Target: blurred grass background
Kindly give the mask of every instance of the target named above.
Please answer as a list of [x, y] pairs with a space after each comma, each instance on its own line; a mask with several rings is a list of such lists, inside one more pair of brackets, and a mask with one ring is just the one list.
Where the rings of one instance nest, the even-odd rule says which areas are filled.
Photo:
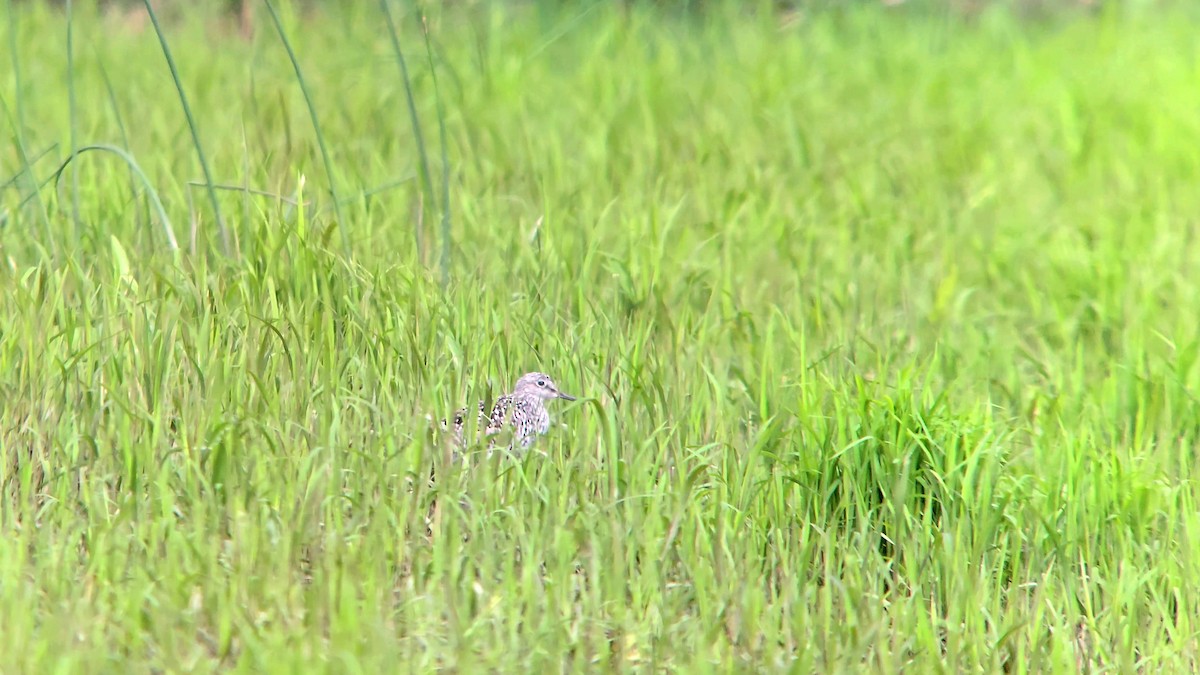
[[[1195, 672], [1197, 655], [1196, 363], [1199, 59], [1196, 7], [1186, 2], [1008, 3], [392, 3], [153, 4], [158, 28], [141, 4], [7, 2], [0, 69], [0, 389], [0, 670], [5, 672], [670, 670], [687, 672], [1046, 671]], [[528, 459], [484, 462], [468, 472], [445, 468], [427, 423], [538, 368], [587, 400], [555, 411], [562, 423]]]

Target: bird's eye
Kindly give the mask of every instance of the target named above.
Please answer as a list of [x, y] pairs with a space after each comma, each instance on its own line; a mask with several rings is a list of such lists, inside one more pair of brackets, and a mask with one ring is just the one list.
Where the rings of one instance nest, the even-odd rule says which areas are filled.
[[539, 380], [535, 383], [540, 387], [545, 387], [546, 385], [545, 381], [543, 380]]

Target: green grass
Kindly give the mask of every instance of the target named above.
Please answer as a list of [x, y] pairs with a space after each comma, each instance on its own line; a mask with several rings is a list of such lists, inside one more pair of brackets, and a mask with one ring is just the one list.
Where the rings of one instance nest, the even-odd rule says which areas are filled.
[[[1200, 665], [1200, 489], [1197, 485], [1200, 219], [1200, 45], [1194, 11], [1071, 13], [1033, 23], [996, 10], [969, 19], [896, 7], [809, 11], [792, 20], [716, 7], [707, 15], [602, 5], [569, 9], [467, 3], [428, 17], [437, 93], [417, 15], [392, 5], [412, 88], [407, 90], [379, 4], [304, 14], [280, 1], [249, 43], [202, 10], [159, 14], [195, 124], [190, 128], [156, 34], [75, 6], [69, 82], [64, 15], [33, 2], [14, 5], [0, 74], [0, 542], [0, 672], [545, 672], [667, 669], [678, 672], [1194, 672]], [[526, 459], [484, 462], [466, 473], [446, 467], [425, 421], [500, 389], [526, 370], [544, 369], [583, 401], [557, 407], [558, 427]], [[120, 149], [78, 153], [55, 182], [73, 143]], [[197, 143], [213, 176], [219, 218], [209, 198]], [[408, 109], [410, 92], [425, 143], [419, 148]], [[424, 520], [436, 496], [440, 512], [429, 537]]]

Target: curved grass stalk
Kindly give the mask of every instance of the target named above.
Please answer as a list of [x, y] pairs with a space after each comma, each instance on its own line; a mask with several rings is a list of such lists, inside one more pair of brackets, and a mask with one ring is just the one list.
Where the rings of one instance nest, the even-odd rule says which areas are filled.
[[165, 236], [172, 251], [178, 251], [178, 243], [169, 219], [156, 191], [133, 157], [127, 151], [115, 146], [104, 144], [94, 144], [79, 148], [72, 152], [54, 173], [53, 178], [56, 182], [60, 178], [62, 173], [74, 159], [85, 153], [95, 151], [108, 152], [116, 155], [126, 162], [132, 173], [138, 177], [145, 187], [153, 208], [158, 214], [163, 226]]

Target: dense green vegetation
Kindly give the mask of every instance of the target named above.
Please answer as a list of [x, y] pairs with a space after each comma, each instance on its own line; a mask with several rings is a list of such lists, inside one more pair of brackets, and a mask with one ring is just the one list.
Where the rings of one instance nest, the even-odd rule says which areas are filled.
[[[1064, 672], [1194, 672], [1198, 666], [1200, 527], [1196, 462], [1200, 279], [1200, 41], [1189, 11], [1072, 13], [1036, 22], [997, 10], [964, 16], [876, 6], [799, 13], [470, 4], [427, 16], [393, 5], [394, 37], [378, 4], [299, 12], [278, 3], [280, 34], [264, 4], [250, 41], [213, 13], [178, 9], [158, 19], [179, 78], [173, 79], [152, 22], [75, 7], [73, 18], [39, 4], [8, 5], [0, 67], [0, 590], [0, 672], [301, 672], [674, 670], [680, 672]], [[556, 407], [558, 425], [529, 456], [449, 468], [427, 420], [499, 391], [528, 369], [546, 370], [582, 401]]]

